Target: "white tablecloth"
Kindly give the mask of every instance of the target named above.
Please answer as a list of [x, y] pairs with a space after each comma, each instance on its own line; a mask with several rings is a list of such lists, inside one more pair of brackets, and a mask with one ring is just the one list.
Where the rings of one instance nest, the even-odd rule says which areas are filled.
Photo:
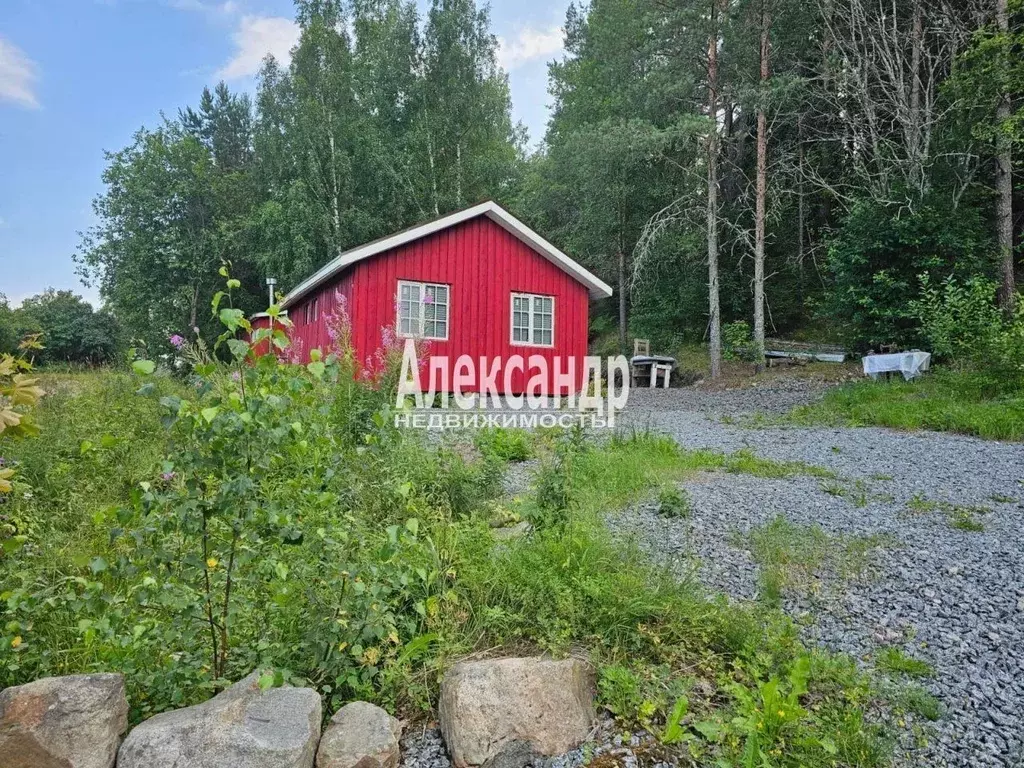
[[915, 351], [897, 353], [868, 355], [863, 358], [863, 369], [865, 374], [876, 380], [880, 373], [892, 372], [900, 372], [907, 381], [916, 377], [929, 368], [931, 355], [927, 352]]

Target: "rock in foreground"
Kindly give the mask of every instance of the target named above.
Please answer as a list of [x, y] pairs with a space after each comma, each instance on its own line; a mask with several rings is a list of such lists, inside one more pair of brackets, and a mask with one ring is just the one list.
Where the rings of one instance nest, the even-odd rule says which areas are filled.
[[593, 695], [593, 673], [585, 663], [572, 659], [559, 661], [543, 658], [510, 658], [459, 663], [446, 674], [442, 683], [439, 707], [441, 729], [454, 765], [458, 768], [481, 766], [485, 768], [521, 768], [534, 757], [559, 755], [573, 749], [586, 739], [594, 718]]
[[321, 702], [317, 692], [306, 688], [282, 687], [261, 691], [258, 685], [259, 674], [254, 672], [210, 700], [198, 705], [157, 715], [139, 725], [129, 735], [122, 746], [118, 758], [118, 768], [266, 768], [312, 768], [320, 734]]
[[397, 768], [400, 756], [399, 740], [401, 733], [401, 727], [398, 720], [379, 707], [366, 702], [357, 701], [342, 707], [331, 719], [321, 739], [316, 759], [316, 768]]
[[126, 730], [128, 708], [123, 677], [118, 674], [86, 674], [41, 679], [24, 685], [8, 688], [0, 692], [0, 764], [5, 768], [113, 768], [121, 734]]

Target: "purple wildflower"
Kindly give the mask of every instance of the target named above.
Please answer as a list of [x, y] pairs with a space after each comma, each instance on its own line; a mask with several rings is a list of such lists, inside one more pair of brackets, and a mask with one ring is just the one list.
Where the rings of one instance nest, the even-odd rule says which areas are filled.
[[181, 336], [177, 334], [173, 334], [169, 339], [170, 343], [176, 348], [180, 349], [183, 345], [185, 343], [185, 339]]
[[161, 474], [161, 479], [165, 482], [170, 482], [176, 477], [176, 473], [172, 471], [168, 471]]
[[231, 375], [231, 379], [236, 382], [240, 380], [240, 373], [237, 371], [233, 371]]

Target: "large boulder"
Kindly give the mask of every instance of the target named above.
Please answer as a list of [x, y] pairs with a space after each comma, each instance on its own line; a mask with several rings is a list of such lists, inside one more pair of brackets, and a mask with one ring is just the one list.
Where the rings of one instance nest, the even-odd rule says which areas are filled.
[[0, 693], [0, 767], [5, 768], [113, 768], [121, 735], [126, 730], [128, 708], [123, 677], [118, 674], [85, 674], [41, 679], [24, 685], [7, 688]]
[[401, 734], [400, 722], [381, 708], [367, 702], [357, 701], [345, 705], [332, 717], [322, 736], [316, 758], [316, 768], [397, 768], [400, 755], [399, 739]]
[[312, 768], [320, 734], [321, 702], [318, 693], [308, 688], [283, 687], [261, 690], [258, 684], [259, 673], [255, 672], [202, 704], [156, 715], [132, 730], [122, 745], [118, 757], [118, 768], [244, 768]]
[[455, 767], [520, 768], [535, 757], [557, 755], [575, 748], [587, 738], [594, 718], [593, 694], [594, 688], [593, 672], [587, 664], [575, 659], [558, 661], [545, 658], [508, 658], [459, 663], [446, 674], [442, 682], [439, 707], [441, 729]]

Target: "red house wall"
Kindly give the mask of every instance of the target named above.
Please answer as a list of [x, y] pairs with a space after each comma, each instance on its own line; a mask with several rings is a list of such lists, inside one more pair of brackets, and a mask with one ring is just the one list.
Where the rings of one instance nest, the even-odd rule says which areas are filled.
[[[577, 387], [582, 378], [583, 357], [587, 354], [589, 297], [587, 288], [484, 215], [362, 261], [288, 308], [294, 327], [290, 337], [301, 344], [305, 356], [311, 348], [327, 349], [330, 342], [323, 318], [335, 309], [337, 289], [346, 297], [353, 330], [353, 344], [360, 361], [372, 356], [382, 343], [382, 328], [396, 329], [396, 299], [399, 279], [449, 284], [449, 339], [426, 341], [429, 355], [447, 355], [450, 390], [457, 357], [464, 354], [472, 356], [480, 379], [479, 357], [507, 359], [518, 354], [527, 362], [530, 355], [540, 355], [548, 360], [549, 387], [553, 387], [555, 356], [575, 357]], [[511, 344], [511, 293], [531, 293], [554, 296], [554, 347], [521, 346]], [[305, 323], [305, 306], [316, 297], [319, 312], [316, 322]], [[512, 382], [513, 392], [524, 392], [528, 374], [515, 373]], [[497, 380], [502, 391], [503, 373]]]

